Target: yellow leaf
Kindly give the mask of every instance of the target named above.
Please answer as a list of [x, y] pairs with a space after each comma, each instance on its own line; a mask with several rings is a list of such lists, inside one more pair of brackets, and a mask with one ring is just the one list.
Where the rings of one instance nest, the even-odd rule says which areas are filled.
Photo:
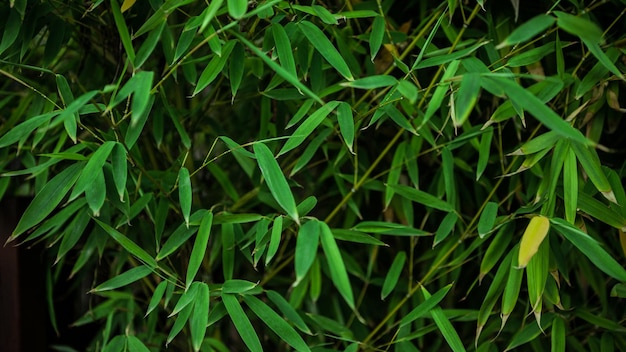
[[132, 7], [135, 4], [136, 0], [124, 0], [124, 1], [121, 7], [121, 11], [122, 13], [126, 11]]
[[543, 216], [537, 216], [532, 218], [525, 231], [521, 240], [518, 259], [519, 268], [523, 268], [526, 267], [531, 258], [535, 255], [538, 249], [548, 232], [550, 226], [549, 219]]

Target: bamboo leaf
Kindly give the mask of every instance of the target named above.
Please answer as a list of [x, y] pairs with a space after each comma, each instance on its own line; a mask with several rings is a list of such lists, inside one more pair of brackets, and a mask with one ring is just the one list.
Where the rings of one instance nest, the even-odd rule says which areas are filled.
[[531, 39], [547, 29], [557, 20], [554, 17], [543, 14], [540, 15], [536, 16], [516, 28], [508, 35], [506, 39], [499, 44], [496, 48], [498, 50], [508, 46], [515, 45], [525, 42]]
[[114, 182], [121, 202], [125, 201], [124, 200], [124, 194], [126, 189], [127, 173], [127, 166], [126, 151], [124, 147], [121, 143], [116, 143], [112, 150], [112, 155], [111, 153], [113, 176]]
[[479, 220], [477, 227], [478, 233], [481, 238], [483, 237], [493, 229], [497, 215], [498, 208], [498, 204], [494, 202], [488, 202], [481, 214]]
[[585, 172], [591, 181], [602, 194], [605, 198], [614, 203], [617, 203], [609, 182], [601, 166], [600, 160], [596, 151], [587, 146], [581, 145], [577, 143], [572, 143], [571, 145], [577, 158]]
[[349, 81], [354, 79], [348, 66], [341, 55], [322, 31], [322, 30], [310, 22], [303, 20], [298, 25], [302, 33], [319, 53], [325, 58], [327, 62], [333, 66], [343, 77]]
[[243, 296], [244, 301], [257, 316], [273, 331], [277, 334], [280, 339], [290, 345], [297, 351], [311, 351], [307, 345], [297, 332], [280, 316], [264, 303], [255, 297], [250, 295]]
[[555, 229], [560, 233], [570, 242], [576, 247], [598, 268], [610, 276], [622, 282], [626, 282], [626, 269], [616, 261], [602, 248], [598, 242], [582, 231], [561, 219], [550, 219], [551, 222]]
[[199, 351], [203, 342], [205, 336], [208, 323], [209, 307], [210, 297], [209, 286], [205, 283], [198, 283], [199, 287], [189, 320], [189, 324], [191, 335], [192, 344], [195, 351]]
[[486, 168], [489, 161], [491, 146], [493, 135], [493, 127], [488, 126], [485, 133], [481, 137], [479, 149], [479, 155], [476, 172], [476, 181], [480, 180], [480, 179]]
[[344, 262], [331, 230], [325, 222], [318, 222], [321, 231], [321, 242], [327, 261], [333, 283], [343, 297], [351, 308], [355, 309], [352, 289]]
[[480, 90], [481, 83], [480, 82], [480, 74], [475, 72], [470, 72], [463, 75], [458, 92], [455, 97], [454, 102], [454, 109], [453, 120], [456, 127], [462, 126], [467, 120], [477, 101]]
[[154, 258], [151, 256], [143, 249], [131, 240], [107, 224], [101, 221], [94, 219], [108, 234], [126, 250], [131, 254], [139, 259], [150, 268], [155, 268], [158, 266]]
[[237, 331], [248, 348], [253, 352], [262, 352], [263, 350], [258, 337], [253, 327], [235, 295], [229, 294], [222, 294], [222, 300], [231, 319]]
[[430, 100], [426, 110], [422, 125], [426, 124], [430, 119], [439, 109], [449, 88], [450, 84], [449, 79], [455, 75], [460, 63], [461, 62], [457, 60], [452, 60], [448, 65], [443, 75]]
[[192, 95], [193, 96], [197, 95], [200, 91], [204, 90], [208, 85], [212, 83], [223, 70], [225, 66], [228, 61], [229, 57], [235, 46], [236, 41], [232, 40], [226, 43], [222, 49], [222, 52], [220, 56], [216, 55], [214, 56], [203, 71], [199, 78], [195, 89]]
[[308, 221], [300, 227], [296, 241], [295, 256], [295, 265], [296, 281], [292, 286], [297, 286], [305, 276], [313, 263], [314, 260], [317, 255], [317, 249], [319, 244], [320, 228], [318, 224], [314, 221]]
[[501, 316], [502, 322], [500, 330], [503, 329], [510, 315], [513, 311], [518, 300], [524, 271], [519, 266], [518, 260], [517, 258], [519, 254], [519, 246], [515, 246], [511, 252], [513, 252], [511, 265], [506, 283], [504, 287], [504, 291], [502, 295], [502, 305]]
[[285, 317], [290, 321], [300, 330], [308, 334], [312, 334], [309, 328], [301, 317], [283, 296], [278, 293], [274, 291], [267, 291], [266, 293], [268, 298], [274, 303]]
[[440, 199], [428, 193], [416, 189], [408, 186], [400, 185], [386, 185], [387, 187], [391, 187], [398, 194], [410, 200], [424, 205], [428, 207], [448, 212], [455, 212], [454, 207], [447, 202]]
[[354, 121], [353, 117], [352, 110], [349, 104], [345, 102], [341, 102], [337, 107], [337, 116], [340, 132], [349, 151], [353, 154], [353, 146], [355, 135], [354, 129], [355, 131]]
[[117, 0], [111, 0], [111, 8], [114, 19], [119, 35], [121, 41], [127, 56], [132, 64], [135, 60], [135, 53], [127, 26], [121, 10]]
[[372, 62], [373, 62], [379, 51], [382, 44], [384, 38], [385, 28], [385, 21], [384, 17], [380, 16], [376, 16], [373, 21], [369, 39], [370, 53], [370, 57]]
[[563, 187], [564, 193], [565, 215], [568, 222], [574, 225], [577, 210], [578, 208], [578, 197], [579, 193], [578, 184], [578, 172], [575, 152], [569, 147], [563, 165]]
[[83, 163], [77, 163], [68, 167], [50, 180], [42, 188], [37, 194], [24, 212], [11, 236], [12, 240], [38, 224], [48, 216], [60, 204], [62, 200], [77, 180], [82, 169]]
[[56, 111], [32, 117], [7, 131], [0, 139], [0, 148], [4, 148], [17, 142], [27, 135], [31, 133], [36, 129], [43, 125], [58, 115], [59, 115], [60, 111]]
[[[463, 344], [458, 334], [444, 313], [441, 307], [435, 306], [430, 312], [433, 319], [435, 323], [447, 342], [451, 349], [455, 352], [465, 351]], [[421, 289], [426, 299], [427, 299], [432, 297], [425, 287], [421, 285]]]
[[550, 226], [550, 220], [543, 216], [535, 216], [530, 221], [521, 239], [518, 260], [518, 264], [520, 268], [526, 267], [530, 260], [537, 252], [541, 244], [548, 233]]
[[404, 316], [400, 322], [400, 327], [406, 326], [414, 321], [427, 314], [440, 303], [447, 294], [451, 288], [453, 284], [448, 284], [439, 290], [434, 294], [426, 299], [421, 303], [410, 311], [407, 315]]
[[247, 0], [228, 0], [227, 2], [228, 8], [228, 12], [230, 16], [236, 19], [240, 19], [241, 18], [245, 15], [247, 10], [248, 4]]
[[289, 138], [278, 154], [278, 157], [301, 145], [303, 142], [324, 120], [340, 103], [337, 101], [333, 101], [323, 105], [306, 119], [294, 132]]
[[231, 280], [226, 280], [222, 286], [222, 293], [229, 294], [240, 294], [245, 293], [257, 287], [259, 283], [254, 283], [249, 281], [237, 279], [229, 279]]
[[194, 306], [193, 304], [188, 304], [177, 316], [175, 321], [171, 329], [166, 341], [167, 346], [180, 332], [188, 321], [191, 314], [193, 310]]
[[556, 352], [566, 352], [566, 329], [564, 319], [557, 315], [553, 321], [551, 332], [551, 351]]
[[87, 187], [90, 187], [95, 182], [99, 172], [102, 172], [103, 167], [116, 142], [112, 141], [107, 141], [100, 146], [90, 157], [75, 185], [70, 197], [71, 201], [84, 192]]
[[299, 217], [294, 198], [290, 188], [280, 167], [269, 148], [264, 143], [255, 143], [253, 146], [258, 165], [272, 195], [277, 202], [281, 207], [295, 222], [299, 224]]
[[151, 299], [149, 303], [148, 308], [144, 317], [147, 317], [158, 305], [163, 297], [164, 294], [167, 287], [167, 281], [161, 281], [157, 286], [154, 291]]
[[397, 79], [395, 77], [386, 75], [374, 75], [359, 79], [357, 79], [352, 81], [346, 82], [340, 84], [341, 86], [362, 89], [368, 90], [373, 89], [392, 86], [398, 83]]
[[179, 200], [181, 209], [187, 228], [189, 227], [189, 221], [192, 203], [192, 188], [191, 184], [189, 170], [185, 167], [181, 167], [178, 174], [178, 178]]
[[131, 335], [126, 336], [126, 337], [128, 349], [129, 351], [138, 352], [150, 352], [150, 350], [140, 339], [135, 336]]
[[213, 218], [213, 213], [209, 211], [202, 218], [189, 260], [186, 276], [186, 288], [189, 288], [201, 265], [204, 259], [209, 239]]
[[580, 16], [576, 16], [560, 11], [554, 11], [554, 13], [557, 17], [557, 23], [558, 27], [589, 42], [600, 43], [604, 43], [602, 30], [594, 23]]
[[85, 196], [88, 205], [91, 210], [94, 217], [98, 217], [100, 214], [100, 210], [104, 204], [106, 196], [106, 188], [104, 175], [103, 170], [98, 170], [95, 174], [95, 179], [91, 186], [85, 189]]
[[274, 23], [271, 29], [275, 44], [278, 57], [283, 68], [293, 76], [297, 78], [296, 66], [295, 61], [293, 55], [293, 51], [290, 40], [284, 28], [278, 23]]
[[384, 281], [381, 293], [381, 299], [384, 300], [394, 289], [396, 285], [403, 270], [406, 259], [406, 254], [404, 251], [400, 251], [395, 257], [387, 274]]
[[283, 216], [279, 216], [274, 219], [274, 223], [271, 231], [270, 242], [266, 255], [265, 265], [267, 266], [271, 261], [277, 252], [280, 245], [282, 232]]
[[55, 264], [71, 249], [75, 246], [82, 236], [86, 229], [90, 219], [85, 208], [83, 208], [74, 215], [72, 220], [67, 227], [66, 231], [63, 234], [61, 242], [57, 256], [55, 260]]
[[152, 272], [152, 269], [144, 265], [130, 269], [121, 274], [110, 279], [91, 290], [91, 292], [101, 292], [115, 289], [126, 286], [130, 284], [143, 278]]
[[458, 220], [458, 215], [453, 212], [449, 212], [444, 218], [441, 222], [435, 234], [435, 238], [433, 244], [433, 248], [446, 239], [452, 232]]
[[[541, 328], [542, 298], [545, 290], [547, 278], [548, 278], [550, 253], [549, 241], [544, 241], [539, 244], [537, 251], [529, 261], [526, 268], [526, 274], [528, 293], [531, 309], [535, 316], [538, 325]], [[520, 256], [523, 248], [520, 244]], [[511, 270], [516, 270], [512, 268]]]

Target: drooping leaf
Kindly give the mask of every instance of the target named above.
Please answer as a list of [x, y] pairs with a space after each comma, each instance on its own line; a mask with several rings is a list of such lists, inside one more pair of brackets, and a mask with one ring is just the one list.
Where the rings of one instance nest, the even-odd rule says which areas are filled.
[[181, 208], [182, 213], [185, 221], [186, 226], [189, 227], [189, 220], [191, 211], [192, 201], [192, 189], [189, 171], [186, 167], [181, 167], [178, 174], [178, 178], [179, 200]]
[[200, 225], [197, 234], [191, 254], [189, 258], [189, 263], [187, 269], [185, 285], [188, 289], [201, 266], [205, 256], [213, 220], [213, 213], [209, 211], [203, 217]]
[[152, 269], [144, 265], [130, 269], [121, 274], [110, 279], [94, 288], [91, 292], [99, 292], [111, 290], [126, 286], [130, 284], [143, 278], [152, 272]]
[[353, 309], [355, 308], [354, 303], [354, 299], [352, 289], [342, 256], [333, 235], [331, 230], [325, 222], [318, 222], [320, 229], [320, 236], [322, 247], [324, 251], [330, 272], [332, 281], [335, 286], [343, 297], [348, 305]]
[[342, 56], [322, 31], [322, 30], [310, 22], [305, 20], [298, 22], [301, 31], [313, 46], [326, 60], [330, 64], [346, 79], [351, 82], [354, 78], [347, 64]]
[[237, 331], [248, 348], [253, 352], [262, 352], [263, 350], [258, 337], [250, 321], [241, 306], [236, 296], [231, 294], [222, 294], [222, 300], [231, 319]]

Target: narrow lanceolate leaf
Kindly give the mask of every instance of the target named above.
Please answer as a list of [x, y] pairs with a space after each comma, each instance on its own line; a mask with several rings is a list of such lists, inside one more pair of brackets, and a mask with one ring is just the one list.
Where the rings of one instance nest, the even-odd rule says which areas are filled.
[[374, 60], [381, 47], [384, 38], [385, 28], [385, 21], [384, 17], [380, 16], [376, 16], [373, 22], [369, 40], [370, 52], [370, 56], [372, 63]]
[[0, 148], [4, 148], [17, 142], [24, 137], [31, 133], [42, 125], [49, 121], [56, 116], [59, 115], [59, 111], [57, 111], [32, 117], [29, 119], [12, 128], [0, 137]]
[[557, 23], [558, 27], [574, 35], [578, 36], [582, 39], [597, 43], [603, 43], [603, 32], [596, 24], [580, 16], [573, 15], [559, 11], [554, 11], [554, 13], [557, 17]]
[[278, 163], [269, 148], [264, 143], [254, 143], [253, 148], [259, 167], [271, 193], [274, 198], [281, 207], [295, 222], [299, 224], [299, 217], [295, 201], [292, 192]]
[[458, 93], [455, 95], [453, 120], [456, 127], [462, 126], [468, 118], [476, 103], [480, 90], [480, 73], [471, 72], [463, 75]]
[[98, 172], [101, 172], [105, 162], [117, 142], [108, 141], [104, 143], [93, 153], [82, 172], [70, 196], [71, 201], [84, 192], [87, 187], [91, 187], [96, 180]]
[[448, 80], [455, 75], [460, 63], [457, 59], [448, 64], [447, 68], [433, 94], [426, 110], [422, 125], [426, 124], [430, 119], [439, 109], [444, 100], [444, 98], [449, 89], [450, 83]]
[[189, 304], [177, 315], [176, 320], [173, 325], [168, 336], [166, 342], [167, 346], [180, 332], [188, 321], [194, 306], [193, 304]]
[[116, 143], [112, 151], [111, 156], [112, 161], [113, 177], [116, 188], [121, 202], [123, 202], [124, 194], [126, 189], [127, 173], [127, 166], [126, 151], [124, 147], [121, 143]]
[[296, 281], [293, 286], [297, 286], [307, 273], [313, 263], [314, 260], [317, 255], [317, 251], [319, 243], [320, 226], [314, 221], [308, 221], [300, 227], [296, 241], [295, 257], [294, 261], [295, 265]]
[[520, 44], [529, 40], [541, 33], [551, 26], [556, 20], [554, 17], [543, 14], [535, 17], [523, 24], [519, 26], [501, 43], [496, 48], [498, 50], [508, 46]]
[[204, 89], [217, 78], [224, 68], [224, 67], [228, 61], [228, 59], [235, 46], [236, 41], [232, 40], [227, 42], [222, 49], [222, 52], [220, 56], [216, 55], [213, 57], [201, 74], [196, 87], [192, 95], [194, 96]]
[[135, 53], [130, 36], [126, 23], [119, 6], [117, 0], [111, 1], [111, 5], [112, 12], [117, 29], [118, 29], [119, 37], [126, 52], [127, 56], [131, 63], [135, 61]]
[[262, 301], [251, 295], [245, 295], [243, 298], [248, 307], [273, 331], [277, 334], [280, 339], [290, 345], [297, 351], [310, 351], [310, 349], [301, 337], [285, 320], [264, 303]]
[[502, 305], [501, 316], [502, 322], [500, 330], [503, 329], [518, 300], [524, 271], [519, 266], [518, 259], [516, 259], [519, 250], [519, 246], [516, 246], [513, 251], [511, 266], [502, 297]]
[[141, 352], [150, 352], [150, 350], [140, 339], [135, 336], [131, 335], [127, 336], [126, 337], [126, 341], [128, 349], [128, 351]]
[[296, 311], [284, 297], [280, 294], [274, 291], [267, 291], [266, 293], [268, 298], [274, 303], [286, 318], [290, 321], [299, 329], [303, 332], [308, 334], [312, 334], [309, 328], [304, 321]]
[[278, 23], [274, 23], [272, 26], [272, 34], [273, 36], [277, 54], [282, 67], [295, 77], [297, 77], [296, 66], [295, 61], [293, 56], [293, 52], [290, 40], [284, 28]]
[[145, 250], [140, 247], [135, 243], [124, 235], [113, 228], [107, 224], [96, 219], [94, 219], [108, 234], [126, 250], [131, 254], [141, 260], [145, 264], [151, 268], [156, 268], [157, 264], [154, 258], [148, 254]]
[[479, 236], [483, 237], [492, 230], [497, 216], [498, 206], [497, 202], [488, 202], [481, 214], [478, 224], [477, 228]]
[[553, 321], [551, 332], [551, 351], [556, 352], [566, 352], [566, 330], [565, 323], [564, 319], [557, 315]]
[[510, 270], [513, 253], [511, 250], [501, 263], [483, 301], [479, 310], [477, 321], [477, 328], [475, 342], [477, 343], [480, 336], [481, 332], [493, 310], [494, 307], [504, 288], [506, 276]]
[[113, 290], [130, 284], [143, 278], [152, 272], [152, 269], [143, 265], [138, 267], [133, 268], [121, 274], [110, 279], [94, 288], [91, 292], [100, 292], [104, 291]]
[[588, 146], [591, 142], [578, 130], [573, 127], [542, 102], [539, 98], [513, 81], [506, 78], [487, 77], [483, 77], [484, 80], [492, 81], [495, 85], [500, 85], [506, 94], [513, 103], [521, 106], [547, 127], [556, 132], [563, 137]]
[[186, 226], [189, 227], [189, 218], [191, 210], [192, 200], [192, 188], [191, 184], [189, 171], [186, 167], [182, 167], [179, 171], [178, 179], [179, 199], [180, 204], [182, 213], [185, 221]]
[[342, 86], [355, 88], [368, 90], [392, 86], [398, 83], [396, 78], [392, 76], [386, 75], [375, 75], [347, 82], [339, 84]]
[[[430, 311], [432, 317], [447, 343], [454, 352], [464, 352], [465, 350], [464, 346], [458, 334], [455, 329], [446, 316], [442, 308], [437, 306]], [[424, 286], [421, 286], [422, 293], [426, 299], [430, 298], [431, 296]]]
[[345, 78], [350, 81], [354, 79], [350, 71], [348, 66], [342, 56], [333, 45], [323, 32], [315, 25], [303, 19], [298, 25], [300, 26], [300, 30], [313, 46], [326, 60], [330, 64]]
[[579, 192], [578, 187], [578, 172], [575, 152], [569, 147], [563, 165], [563, 185], [565, 209], [565, 214], [566, 220], [572, 224], [574, 224], [577, 210], [578, 208], [578, 196]]
[[213, 212], [207, 212], [203, 217], [199, 228], [189, 260], [186, 277], [186, 288], [189, 288], [190, 285], [198, 271], [203, 261], [207, 247], [211, 228], [213, 219]]
[[270, 242], [266, 255], [265, 265], [267, 266], [271, 261], [277, 252], [280, 245], [282, 232], [282, 228], [283, 218], [282, 216], [278, 216], [275, 220], [271, 231]]
[[406, 326], [416, 320], [428, 313], [439, 304], [442, 299], [444, 298], [451, 288], [453, 284], [449, 284], [444, 287], [431, 296], [430, 296], [404, 316], [400, 322], [400, 327]]
[[227, 2], [229, 15], [236, 19], [238, 19], [242, 18], [245, 14], [247, 10], [248, 2], [247, 0], [228, 0]]
[[49, 181], [34, 198], [23, 214], [15, 229], [12, 234], [11, 239], [13, 239], [39, 223], [43, 220], [60, 204], [62, 200], [77, 180], [80, 174], [83, 164], [77, 163], [67, 168]]
[[149, 303], [148, 308], [144, 317], [148, 316], [158, 305], [160, 302], [164, 294], [167, 287], [167, 280], [166, 282], [165, 280], [160, 282], [157, 286], [154, 291], [151, 299]]
[[241, 306], [236, 296], [231, 294], [222, 294], [222, 300], [227, 311], [236, 329], [246, 346], [253, 352], [262, 352], [263, 350], [258, 337], [253, 327]]
[[327, 261], [333, 283], [351, 308], [355, 309], [353, 294], [349, 279], [344, 262], [331, 230], [325, 222], [318, 222], [321, 231], [321, 242]]
[[479, 149], [479, 156], [477, 165], [476, 176], [477, 182], [481, 177], [485, 170], [489, 161], [490, 152], [491, 150], [491, 146], [493, 135], [493, 126], [488, 126], [485, 133], [481, 137]]
[[572, 143], [571, 145], [577, 158], [585, 172], [591, 181], [602, 194], [605, 198], [614, 203], [617, 203], [610, 184], [602, 168], [597, 152], [590, 147], [578, 144], [579, 143]]
[[346, 145], [351, 153], [353, 153], [353, 146], [355, 134], [355, 130], [354, 121], [353, 117], [352, 110], [349, 104], [345, 102], [341, 102], [337, 108], [337, 116], [340, 132], [343, 138]]
[[134, 92], [131, 103], [131, 125], [135, 127], [150, 105], [149, 103], [150, 99], [150, 92], [152, 88], [152, 83], [154, 75], [154, 72], [148, 71], [141, 71], [134, 76], [127, 84], [131, 85]]
[[539, 247], [548, 233], [550, 226], [550, 220], [543, 216], [535, 216], [530, 221], [521, 239], [518, 260], [518, 264], [520, 268], [524, 268], [535, 254], [536, 254]]
[[278, 156], [282, 155], [291, 150], [301, 145], [304, 141], [324, 120], [340, 103], [337, 101], [333, 101], [323, 105], [306, 119], [294, 132], [289, 138], [278, 154]]
[[394, 289], [403, 270], [406, 259], [406, 254], [404, 251], [400, 251], [396, 256], [388, 272], [382, 287], [381, 295], [381, 299], [384, 300]]
[[209, 286], [205, 283], [199, 283], [199, 286], [194, 305], [189, 321], [189, 325], [191, 334], [191, 338], [194, 351], [199, 351], [205, 336], [208, 322], [210, 295]]
[[592, 238], [587, 234], [572, 225], [561, 219], [552, 219], [551, 221], [556, 231], [560, 233], [570, 242], [576, 247], [595, 265], [601, 270], [612, 277], [622, 282], [626, 282], [626, 269], [621, 265], [606, 252], [597, 241]]
[[385, 185], [394, 189], [395, 193], [400, 195], [410, 200], [424, 205], [428, 207], [444, 211], [450, 212], [454, 212], [454, 207], [448, 203], [426, 192], [418, 190], [414, 188], [408, 186], [402, 185]]
[[104, 204], [106, 196], [106, 188], [104, 175], [103, 170], [98, 170], [94, 181], [91, 186], [85, 189], [85, 196], [88, 205], [91, 210], [94, 217], [98, 217], [100, 214], [100, 210]]
[[[526, 268], [526, 273], [529, 301], [530, 301], [531, 309], [535, 316], [538, 325], [541, 329], [541, 319], [543, 294], [545, 289], [549, 271], [549, 266], [550, 252], [549, 241], [543, 241], [540, 245], [535, 255], [530, 260]], [[520, 252], [522, 247], [520, 245]], [[511, 270], [516, 270], [512, 268]]]

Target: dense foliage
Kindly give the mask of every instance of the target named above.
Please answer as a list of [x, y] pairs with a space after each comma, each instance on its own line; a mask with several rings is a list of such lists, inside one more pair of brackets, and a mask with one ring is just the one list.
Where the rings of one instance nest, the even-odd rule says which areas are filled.
[[54, 287], [65, 281], [89, 283], [90, 293], [80, 292], [88, 308], [73, 324], [98, 327], [88, 349], [96, 351], [237, 350], [495, 351], [507, 349], [569, 351], [626, 350], [626, 269], [626, 208], [623, 115], [625, 111], [626, 34], [625, 1], [407, 1], [155, 0], [40, 1], [14, 0], [0, 4], [0, 125], [0, 197], [33, 196], [10, 240], [15, 243], [44, 242], [48, 246], [50, 322], [56, 328]]

